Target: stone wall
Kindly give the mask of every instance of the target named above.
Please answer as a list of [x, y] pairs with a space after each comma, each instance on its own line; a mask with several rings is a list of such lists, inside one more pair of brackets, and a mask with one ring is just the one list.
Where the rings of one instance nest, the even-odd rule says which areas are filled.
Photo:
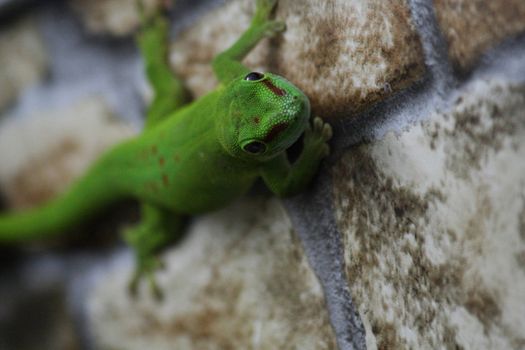
[[[32, 348], [147, 349], [525, 349], [525, 68], [525, 2], [516, 0], [410, 0], [393, 2], [345, 0], [280, 0], [275, 16], [287, 22], [287, 31], [280, 37], [265, 41], [245, 59], [247, 66], [281, 74], [303, 89], [311, 97], [313, 111], [334, 126], [333, 152], [309, 191], [281, 202], [260, 189], [220, 211], [192, 220], [186, 240], [163, 255], [167, 267], [158, 275], [166, 296], [162, 304], [155, 302], [144, 285], [137, 300], [125, 294], [126, 281], [132, 270], [130, 251], [118, 245], [96, 249], [79, 247], [26, 250], [1, 269], [0, 293], [5, 301], [0, 321], [0, 349]], [[30, 2], [0, 1], [0, 15], [13, 18], [0, 29], [0, 69], [0, 108], [5, 116], [0, 125], [0, 183], [8, 206], [27, 207], [39, 203], [64, 190], [106, 147], [137, 132], [148, 91], [131, 37], [138, 18], [130, 2], [120, 0], [90, 1], [72, 0], [31, 6]], [[208, 62], [247, 27], [254, 3], [234, 0], [225, 2], [182, 2], [174, 9], [173, 69], [184, 78], [194, 96], [201, 96], [216, 84]], [[29, 295], [58, 304], [57, 313], [45, 325], [52, 339], [21, 343], [16, 329], [26, 326], [20, 310], [32, 300]], [[148, 11], [159, 5], [158, 1], [147, 2]]]

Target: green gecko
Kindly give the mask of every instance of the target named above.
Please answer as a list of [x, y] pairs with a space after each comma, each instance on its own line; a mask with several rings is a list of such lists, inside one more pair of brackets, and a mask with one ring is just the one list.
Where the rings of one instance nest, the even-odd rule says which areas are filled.
[[[256, 179], [260, 177], [271, 191], [279, 196], [290, 196], [305, 189], [317, 171], [319, 162], [330, 153], [327, 141], [331, 138], [332, 128], [317, 117], [310, 121], [310, 105], [307, 96], [290, 82], [276, 74], [252, 72], [240, 62], [263, 38], [271, 37], [285, 30], [285, 23], [269, 19], [278, 0], [257, 0], [255, 12], [249, 27], [232, 46], [214, 58], [212, 66], [219, 83], [215, 90], [189, 104], [183, 84], [171, 70], [168, 63], [168, 21], [159, 12], [148, 19], [143, 16], [143, 25], [137, 41], [145, 63], [146, 74], [154, 92], [154, 98], [147, 112], [144, 130], [140, 135], [117, 145], [108, 151], [66, 192], [43, 206], [25, 212], [0, 215], [0, 243], [11, 244], [34, 239], [44, 239], [55, 235], [103, 210], [108, 204], [129, 197], [137, 199], [141, 204], [141, 222], [125, 232], [125, 239], [134, 249], [136, 257], [136, 269], [130, 284], [131, 291], [135, 293], [141, 277], [147, 277], [154, 294], [161, 295], [154, 279], [154, 272], [160, 264], [157, 252], [178, 238], [183, 230], [184, 219], [189, 216], [207, 212], [224, 206], [250, 189]], [[285, 151], [304, 133], [303, 151], [292, 165], [288, 160]]]

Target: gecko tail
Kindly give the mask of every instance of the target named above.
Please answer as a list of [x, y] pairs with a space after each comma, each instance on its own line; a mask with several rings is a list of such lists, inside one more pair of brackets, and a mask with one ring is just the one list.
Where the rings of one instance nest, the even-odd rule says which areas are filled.
[[73, 226], [84, 222], [106, 206], [119, 199], [118, 187], [104, 168], [103, 163], [93, 166], [89, 172], [78, 180], [63, 194], [40, 207], [21, 212], [0, 214], [0, 244], [14, 244], [26, 241], [46, 239], [58, 235]]

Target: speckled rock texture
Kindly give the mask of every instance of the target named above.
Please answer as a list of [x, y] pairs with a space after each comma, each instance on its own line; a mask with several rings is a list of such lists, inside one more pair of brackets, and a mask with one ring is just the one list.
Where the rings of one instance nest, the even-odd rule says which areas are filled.
[[[345, 0], [323, 1], [307, 0], [303, 1], [281, 0], [274, 16], [287, 23], [287, 30], [282, 36], [266, 42], [253, 51], [244, 62], [255, 70], [270, 71], [285, 76], [310, 96], [313, 112], [327, 118], [344, 117], [369, 106], [374, 102], [407, 87], [422, 78], [425, 70], [419, 38], [411, 22], [409, 9], [405, 1], [394, 2]], [[216, 83], [209, 64], [216, 54], [227, 47], [247, 28], [253, 9], [253, 1], [229, 1], [224, 7], [220, 7], [201, 18], [198, 23], [177, 38], [172, 53], [173, 66], [185, 80], [191, 91], [198, 97], [213, 88]]]
[[492, 47], [504, 40], [525, 32], [525, 2], [521, 0], [502, 0], [498, 1], [482, 0], [434, 0], [436, 14], [439, 24], [448, 43], [449, 56], [458, 69], [465, 71], [470, 70], [479, 58], [487, 49]]
[[[166, 298], [162, 304], [154, 301], [144, 284], [136, 301], [127, 296], [126, 284], [134, 266], [130, 251], [110, 239], [95, 249], [97, 235], [118, 236], [112, 225], [119, 213], [108, 208], [82, 243], [30, 245], [15, 250], [0, 246], [0, 350], [58, 348], [105, 349], [344, 349], [525, 349], [525, 221], [525, 43], [522, 1], [476, 1], [406, 0], [394, 2], [371, 0], [280, 0], [275, 17], [285, 20], [288, 28], [283, 35], [263, 42], [245, 61], [255, 70], [278, 72], [302, 88], [311, 98], [314, 113], [328, 119], [334, 128], [330, 157], [326, 159], [310, 188], [299, 195], [282, 201], [270, 198], [259, 183], [253, 193], [223, 210], [192, 219], [182, 244], [165, 250], [166, 269], [157, 276]], [[18, 16], [1, 27], [1, 33], [17, 32], [18, 23], [28, 23], [30, 41], [23, 35], [14, 41], [28, 51], [0, 50], [0, 76], [26, 81], [13, 93], [0, 94], [5, 100], [0, 127], [0, 183], [4, 207], [26, 208], [51, 198], [77, 176], [108, 146], [135, 133], [142, 123], [146, 85], [132, 33], [138, 23], [133, 0], [9, 1], [9, 12], [0, 0], [0, 16]], [[173, 65], [197, 98], [217, 84], [209, 64], [215, 54], [230, 44], [248, 25], [254, 1], [181, 1], [173, 13]], [[42, 330], [23, 320], [34, 309], [49, 327]], [[18, 63], [46, 52], [48, 57], [13, 71]], [[36, 21], [24, 22], [29, 8]], [[134, 220], [131, 210], [120, 223]], [[0, 48], [12, 42], [0, 40]], [[148, 9], [159, 2], [150, 0]]]
[[[138, 27], [140, 18], [138, 12], [137, 1], [131, 0], [71, 0], [70, 3], [72, 7], [82, 20], [87, 29], [91, 32], [97, 34], [108, 34], [114, 36], [122, 36], [129, 35], [135, 31]], [[150, 13], [160, 6], [164, 0], [142, 0], [145, 12]]]
[[34, 18], [28, 18], [18, 21], [13, 25], [7, 28], [0, 29], [0, 71], [0, 111], [9, 106], [23, 90], [35, 84], [41, 80], [47, 70], [48, 62], [48, 58], [45, 46], [43, 42]]
[[479, 81], [464, 88], [450, 112], [433, 115], [423, 123], [398, 134], [389, 133], [383, 140], [350, 149], [334, 169], [334, 190], [337, 218], [344, 240], [348, 279], [367, 330], [368, 349], [434, 348], [491, 349], [522, 349], [525, 345], [525, 258], [525, 85], [517, 86], [497, 81]]
[[67, 188], [72, 181], [85, 172], [87, 168], [102, 152], [115, 143], [135, 134], [134, 130], [127, 124], [115, 118], [102, 98], [92, 97], [77, 101], [67, 108], [45, 111], [39, 111], [37, 115], [28, 116], [22, 120], [11, 120], [3, 123], [0, 129], [0, 158], [2, 162], [0, 169], [0, 185], [6, 200], [13, 209], [21, 209], [31, 207], [50, 199]]
[[329, 322], [320, 285], [308, 264], [300, 243], [281, 205], [276, 199], [254, 198], [242, 200], [223, 210], [197, 219], [190, 227], [187, 238], [181, 245], [165, 254], [166, 270], [160, 274], [159, 281], [167, 295], [163, 302], [155, 302], [144, 284], [140, 298], [133, 300], [123, 294], [132, 271], [130, 264], [117, 264], [98, 282], [88, 301], [92, 329], [97, 349], [202, 349], [335, 349], [335, 338]]

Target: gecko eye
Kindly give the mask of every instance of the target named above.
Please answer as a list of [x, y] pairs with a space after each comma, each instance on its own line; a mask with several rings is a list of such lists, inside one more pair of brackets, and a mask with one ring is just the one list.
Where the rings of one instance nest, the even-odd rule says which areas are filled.
[[257, 72], [251, 72], [245, 76], [244, 80], [251, 81], [256, 81], [262, 79], [264, 76], [264, 74]]
[[260, 154], [265, 152], [266, 150], [266, 146], [264, 143], [257, 141], [253, 141], [243, 146], [243, 150], [249, 153], [254, 154]]

